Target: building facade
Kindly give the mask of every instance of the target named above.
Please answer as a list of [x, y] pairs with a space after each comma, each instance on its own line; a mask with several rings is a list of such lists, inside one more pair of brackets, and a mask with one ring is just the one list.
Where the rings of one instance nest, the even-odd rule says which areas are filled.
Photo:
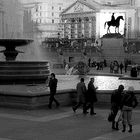
[[45, 38], [50, 37], [57, 37], [59, 32], [60, 28], [59, 29], [60, 18], [59, 16], [62, 11], [73, 1], [69, 2], [65, 0], [39, 0], [33, 1], [29, 0], [31, 1], [24, 1], [23, 4], [26, 10], [28, 9], [28, 11], [30, 10], [32, 20], [34, 23], [34, 31], [36, 35], [37, 33], [38, 38], [40, 41], [44, 41]]
[[19, 38], [23, 36], [23, 15], [22, 6], [19, 2], [18, 0], [11, 0], [9, 3], [9, 0], [0, 0], [0, 30], [1, 30], [0, 34], [0, 38]]
[[[119, 33], [123, 35], [127, 38], [138, 38], [140, 33], [139, 14], [139, 7], [136, 7], [137, 2], [136, 4], [132, 1], [122, 1], [122, 3], [119, 1], [118, 5], [114, 0], [115, 3], [111, 2], [111, 1], [107, 3], [105, 1], [101, 3], [98, 3], [94, 1], [89, 0], [83, 1], [85, 0], [78, 0], [61, 13], [61, 21], [63, 28], [62, 37], [77, 38], [83, 37], [88, 38], [101, 38], [103, 35], [107, 33], [107, 27], [105, 28], [104, 26], [105, 22], [110, 21], [111, 19], [112, 13], [115, 13], [115, 19], [119, 16], [123, 16], [124, 20], [120, 21]], [[115, 32], [114, 28], [111, 28], [111, 32], [113, 33]]]

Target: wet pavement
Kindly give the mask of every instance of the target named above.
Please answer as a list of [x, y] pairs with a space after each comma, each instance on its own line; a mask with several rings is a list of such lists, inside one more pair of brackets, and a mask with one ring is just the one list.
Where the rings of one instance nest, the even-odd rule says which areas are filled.
[[120, 122], [119, 126], [120, 130], [119, 131], [115, 131], [111, 129], [111, 124], [107, 121], [107, 117], [109, 112], [109, 108], [97, 108], [96, 106], [95, 110], [97, 114], [93, 116], [89, 114], [85, 115], [82, 114], [82, 110], [79, 108], [75, 114], [72, 110], [71, 107], [63, 107], [55, 108], [54, 106], [52, 110], [50, 110], [46, 107], [47, 108], [36, 110], [20, 110], [16, 109], [0, 108], [0, 140], [133, 140], [138, 140], [140, 135], [140, 123], [139, 116], [140, 118], [140, 113], [139, 109], [134, 110], [133, 113], [133, 132], [131, 133], [127, 132], [123, 133], [121, 132], [122, 128], [122, 124]]
[[[107, 121], [107, 117], [110, 111], [109, 107], [105, 107], [105, 106], [100, 107], [96, 106], [95, 111], [97, 114], [93, 116], [89, 114], [85, 115], [82, 114], [82, 110], [78, 109], [76, 113], [73, 112], [71, 107], [60, 106], [59, 108], [55, 108], [55, 105], [51, 110], [46, 107], [46, 108], [39, 109], [33, 110], [28, 110], [9, 108], [0, 108], [0, 140], [133, 140], [139, 140], [140, 138], [140, 112], [139, 108], [136, 108], [133, 112], [133, 132], [131, 133], [127, 132], [123, 133], [121, 132], [122, 128], [122, 126], [121, 121], [119, 125], [120, 130], [119, 131], [115, 131], [111, 129], [111, 124]], [[94, 72], [103, 74], [107, 74], [110, 70], [106, 68], [104, 71], [96, 71], [92, 68], [91, 75], [93, 71]], [[56, 71], [52, 71], [58, 74], [64, 74], [65, 70], [58, 70]], [[129, 71], [127, 74], [129, 75]]]

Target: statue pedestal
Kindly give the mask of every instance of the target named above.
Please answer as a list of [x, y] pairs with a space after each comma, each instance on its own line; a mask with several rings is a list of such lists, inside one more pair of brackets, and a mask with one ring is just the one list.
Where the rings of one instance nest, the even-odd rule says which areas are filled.
[[122, 37], [124, 36], [119, 33], [109, 33], [104, 35], [103, 34], [103, 38], [124, 38]]
[[108, 35], [104, 35], [102, 39], [103, 43], [102, 50], [102, 54], [103, 52], [104, 57], [109, 63], [115, 60], [117, 60], [119, 62], [124, 62], [125, 55], [124, 50], [123, 43], [123, 39], [124, 38], [120, 37], [119, 33], [117, 36], [114, 34], [106, 34]]

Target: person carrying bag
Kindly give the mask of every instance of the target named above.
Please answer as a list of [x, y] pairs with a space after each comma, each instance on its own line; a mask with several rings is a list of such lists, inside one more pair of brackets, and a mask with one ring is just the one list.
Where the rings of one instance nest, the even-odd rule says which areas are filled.
[[114, 91], [111, 96], [111, 110], [113, 113], [112, 128], [114, 130], [119, 130], [118, 124], [119, 123], [115, 121], [115, 116], [116, 118], [117, 113], [121, 106], [121, 102], [123, 93], [124, 87], [123, 85], [119, 85], [118, 89], [114, 90]]
[[132, 132], [132, 111], [138, 104], [137, 98], [136, 97], [134, 93], [134, 87], [129, 87], [125, 94], [124, 95], [122, 99], [122, 108], [121, 106], [122, 110], [123, 115], [122, 113], [123, 120], [122, 123], [123, 124], [123, 128], [122, 132], [125, 132], [126, 130], [126, 124], [128, 124], [129, 128], [128, 132]]

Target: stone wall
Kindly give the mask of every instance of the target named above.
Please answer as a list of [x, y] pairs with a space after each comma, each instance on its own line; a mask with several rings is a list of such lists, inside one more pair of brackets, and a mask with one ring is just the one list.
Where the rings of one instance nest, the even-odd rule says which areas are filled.
[[[1, 107], [5, 107], [25, 109], [29, 109], [46, 108], [47, 110], [47, 106], [49, 102], [49, 92], [45, 93], [38, 93], [35, 95], [17, 95], [5, 93], [0, 93], [0, 105]], [[76, 91], [74, 90], [61, 90], [59, 91], [58, 91], [55, 97], [60, 102], [61, 106], [71, 106], [75, 104], [77, 100], [76, 95]], [[111, 95], [113, 91], [109, 90], [99, 90], [101, 91], [97, 91], [97, 95], [98, 101], [96, 104], [96, 106], [106, 107], [110, 108], [110, 105]], [[138, 100], [139, 103], [140, 101], [140, 91], [135, 91], [136, 96]], [[55, 108], [55, 104], [53, 102], [53, 108]], [[139, 105], [140, 107], [140, 104]]]
[[112, 61], [116, 60], [120, 62], [122, 62], [120, 61], [124, 62], [125, 53], [124, 52], [123, 42], [123, 38], [102, 38], [103, 43], [102, 50], [103, 55], [106, 60], [110, 63]]

